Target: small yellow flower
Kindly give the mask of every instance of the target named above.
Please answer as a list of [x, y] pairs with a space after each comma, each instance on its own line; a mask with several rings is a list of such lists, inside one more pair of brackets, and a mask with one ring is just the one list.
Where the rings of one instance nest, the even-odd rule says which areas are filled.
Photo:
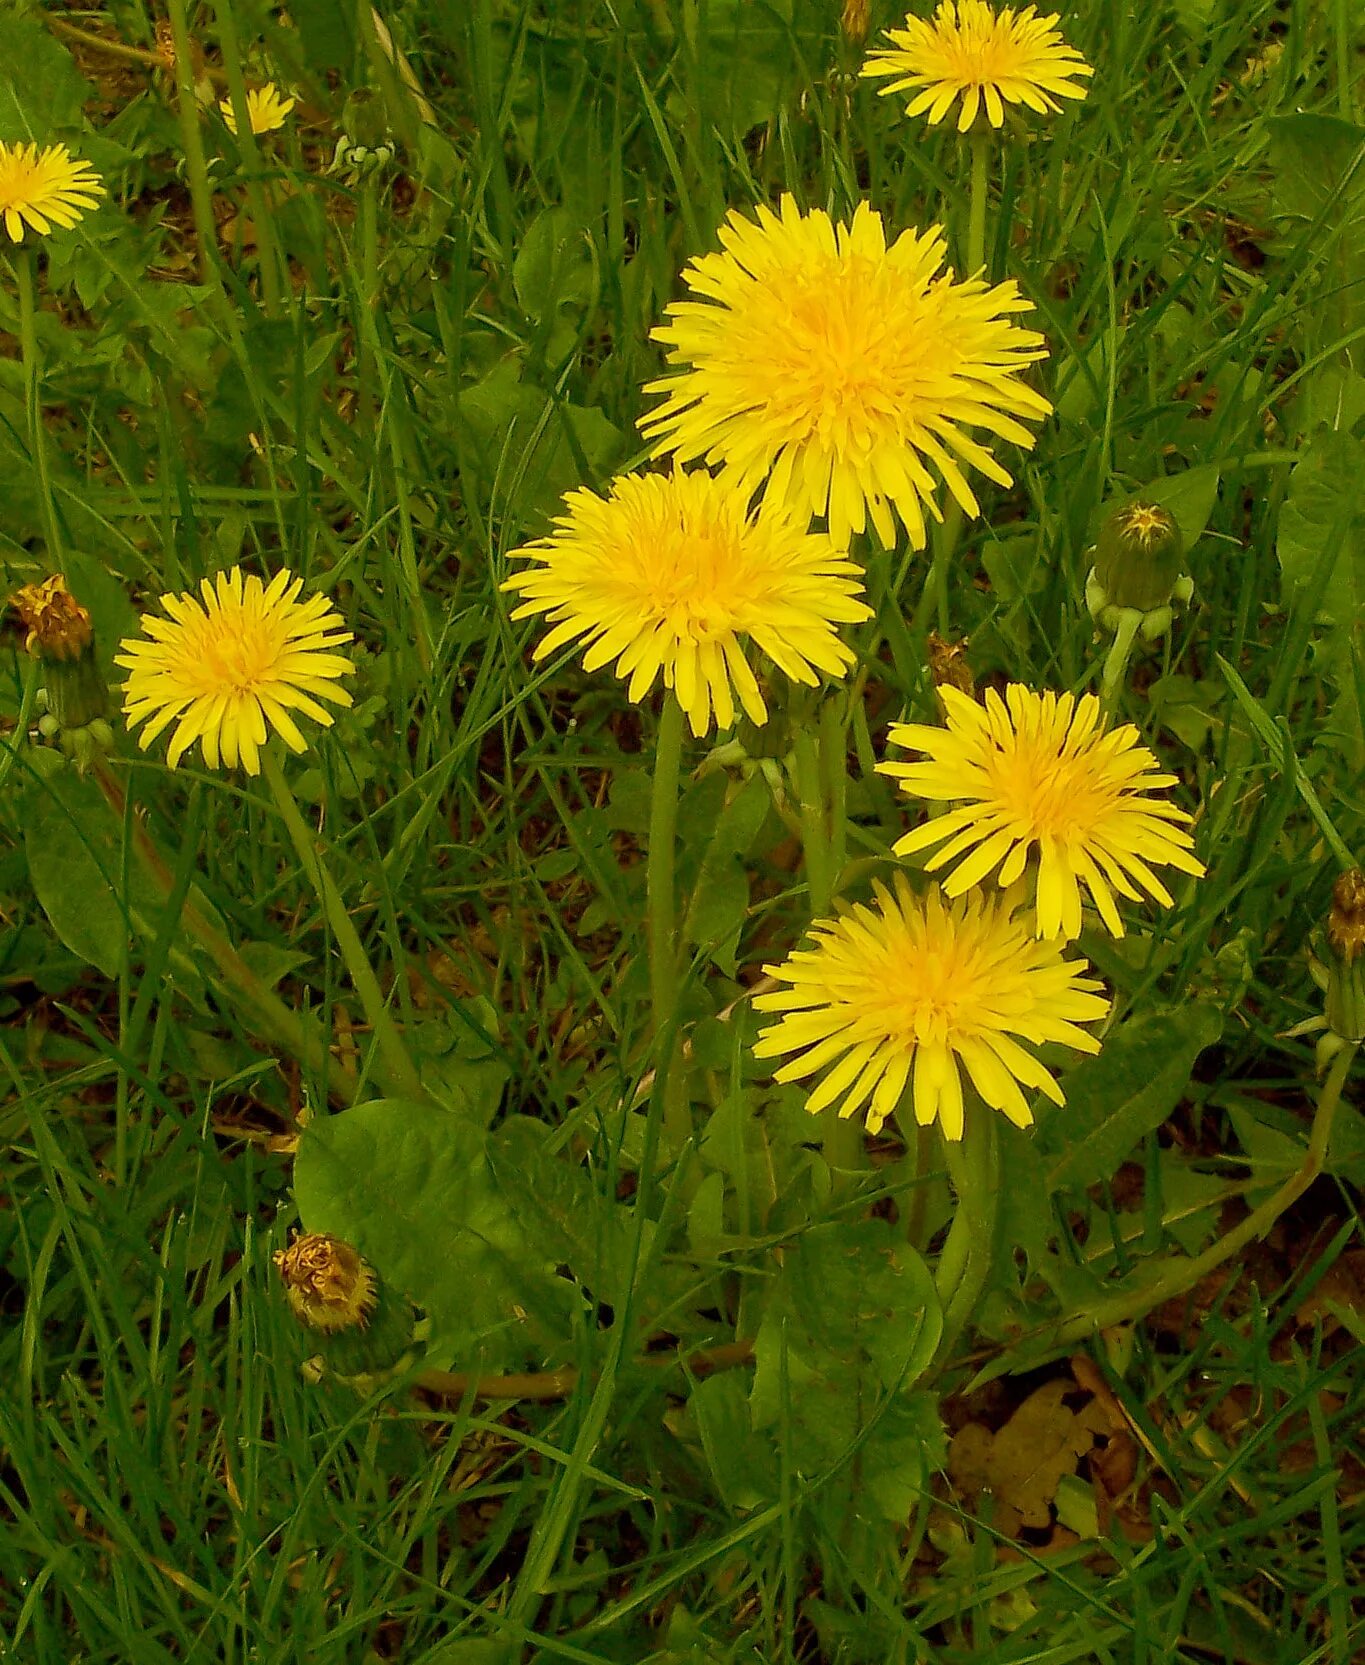
[[746, 493], [765, 485], [765, 501], [787, 502], [801, 517], [826, 516], [831, 537], [841, 548], [871, 520], [885, 546], [894, 545], [897, 514], [917, 549], [926, 543], [925, 514], [942, 519], [936, 496], [940, 479], [968, 515], [980, 511], [961, 464], [966, 463], [1003, 486], [1011, 476], [971, 431], [976, 428], [1028, 448], [1034, 439], [1020, 419], [1037, 422], [1050, 414], [1050, 403], [1022, 381], [1021, 371], [1046, 355], [1042, 336], [1014, 324], [1009, 315], [1031, 309], [1012, 280], [995, 286], [942, 271], [946, 251], [942, 228], [904, 232], [888, 247], [881, 216], [862, 202], [850, 224], [835, 226], [823, 211], [802, 214], [788, 195], [777, 214], [760, 205], [756, 223], [733, 211], [719, 231], [724, 251], [700, 256], [685, 269], [684, 281], [695, 297], [668, 307], [669, 324], [653, 331], [678, 373], [647, 385], [665, 401], [639, 424], [659, 452], [721, 465]]
[[0, 141], [0, 217], [13, 244], [23, 241], [27, 228], [46, 236], [56, 227], [68, 229], [96, 206], [103, 189], [99, 176], [86, 162], [73, 158], [65, 145], [55, 144], [40, 149], [36, 144], [11, 144]]
[[881, 884], [874, 885], [877, 906], [857, 905], [840, 917], [812, 925], [813, 946], [795, 951], [784, 963], [764, 970], [791, 987], [754, 996], [758, 1010], [783, 1014], [754, 1044], [757, 1058], [798, 1054], [774, 1073], [782, 1084], [823, 1074], [806, 1103], [811, 1114], [838, 1103], [840, 1117], [849, 1117], [865, 1106], [868, 1131], [877, 1132], [911, 1084], [916, 1121], [924, 1127], [938, 1120], [947, 1139], [960, 1140], [964, 1130], [962, 1068], [985, 1103], [1022, 1128], [1031, 1125], [1034, 1115], [1020, 1087], [1038, 1090], [1060, 1105], [1065, 1098], [1055, 1079], [1027, 1047], [1053, 1041], [1093, 1055], [1100, 1043], [1077, 1025], [1104, 1018], [1109, 1006], [1084, 962], [1064, 959], [1058, 943], [1037, 941], [1005, 901], [978, 893], [946, 906], [936, 887], [921, 899], [898, 873], [894, 896]]
[[311, 1233], [298, 1235], [287, 1249], [274, 1252], [272, 1259], [284, 1286], [289, 1305], [299, 1319], [313, 1329], [328, 1333], [351, 1329], [364, 1329], [378, 1301], [375, 1274], [354, 1248], [341, 1239], [324, 1234]]
[[1061, 39], [1056, 15], [1039, 16], [1032, 4], [1017, 12], [1007, 7], [995, 12], [985, 0], [942, 0], [932, 22], [908, 15], [901, 28], [887, 31], [892, 46], [871, 53], [860, 71], [864, 77], [894, 78], [878, 91], [885, 95], [909, 92], [908, 116], [926, 114], [930, 124], [941, 122], [958, 96], [963, 100], [957, 123], [960, 132], [969, 131], [982, 108], [992, 127], [1003, 125], [1005, 104], [1021, 104], [1040, 114], [1060, 111], [1057, 97], [1084, 98], [1086, 89], [1078, 80], [1094, 73], [1079, 54]]
[[[248, 89], [246, 94], [247, 110], [252, 132], [258, 135], [283, 128], [287, 118], [296, 105], [295, 97], [281, 97], [272, 81], [259, 88]], [[219, 103], [219, 110], [227, 127], [235, 135], [238, 130], [235, 111], [230, 96], [224, 96]]]
[[1167, 907], [1174, 901], [1149, 864], [1168, 865], [1200, 877], [1205, 867], [1192, 856], [1187, 813], [1153, 794], [1176, 783], [1129, 724], [1105, 733], [1096, 697], [1034, 693], [1021, 685], [1007, 687], [1004, 701], [991, 689], [982, 706], [949, 685], [937, 689], [947, 713], [947, 725], [893, 724], [889, 743], [925, 753], [924, 762], [880, 764], [879, 771], [897, 777], [908, 795], [957, 805], [906, 834], [894, 847], [898, 856], [941, 845], [925, 866], [931, 871], [951, 867], [944, 890], [954, 897], [995, 873], [1002, 890], [1020, 880], [1036, 851], [1036, 929], [1039, 936], [1073, 938], [1081, 931], [1082, 885], [1088, 891], [1109, 931], [1117, 938], [1125, 933], [1112, 893], [1140, 901], [1138, 886]]
[[166, 759], [172, 768], [197, 740], [209, 767], [242, 765], [251, 776], [259, 773], [259, 750], [273, 728], [293, 751], [302, 752], [306, 744], [290, 712], [297, 711], [328, 727], [334, 719], [318, 699], [349, 707], [352, 697], [336, 680], [353, 672], [351, 660], [333, 651], [354, 639], [324, 595], [297, 600], [303, 581], [282, 569], [268, 585], [236, 568], [200, 583], [202, 602], [191, 594], [164, 594], [161, 604], [170, 618], [144, 615], [141, 622], [147, 638], [125, 638], [114, 661], [131, 672], [124, 688], [124, 707], [130, 729], [150, 718], [138, 741], [144, 751], [169, 724], [176, 723]]
[[750, 512], [747, 492], [701, 470], [688, 473], [626, 475], [614, 481], [605, 500], [586, 487], [571, 493], [551, 535], [515, 553], [537, 565], [508, 579], [503, 587], [524, 595], [512, 618], [545, 613], [553, 627], [533, 651], [537, 660], [581, 638], [585, 670], [594, 671], [614, 661], [632, 702], [642, 701], [661, 673], [665, 687], [673, 689], [696, 735], [704, 734], [712, 722], [726, 729], [735, 719], [735, 699], [755, 724], [766, 722], [766, 705], [744, 649], [747, 639], [793, 681], [814, 686], [820, 672], [840, 677], [855, 657], [837, 634], [836, 625], [868, 619], [858, 569], [835, 544], [777, 506]]

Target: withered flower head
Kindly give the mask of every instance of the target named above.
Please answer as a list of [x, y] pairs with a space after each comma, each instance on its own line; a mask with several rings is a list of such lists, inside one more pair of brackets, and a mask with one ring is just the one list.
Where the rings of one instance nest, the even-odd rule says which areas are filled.
[[1340, 875], [1333, 886], [1332, 903], [1327, 926], [1328, 942], [1340, 959], [1349, 965], [1365, 950], [1365, 875], [1360, 868], [1353, 868]]
[[935, 687], [950, 686], [971, 697], [975, 697], [975, 684], [971, 667], [966, 658], [966, 639], [951, 643], [934, 631], [930, 631], [927, 643], [930, 674]]
[[365, 1328], [378, 1300], [375, 1274], [354, 1248], [341, 1239], [325, 1234], [310, 1233], [297, 1236], [287, 1249], [276, 1251], [271, 1258], [282, 1279], [289, 1305], [299, 1319], [313, 1329], [328, 1333]]
[[71, 594], [62, 575], [55, 575], [40, 583], [21, 587], [10, 599], [27, 631], [25, 648], [36, 657], [47, 660], [74, 660], [80, 657], [90, 645], [93, 634], [90, 614]]

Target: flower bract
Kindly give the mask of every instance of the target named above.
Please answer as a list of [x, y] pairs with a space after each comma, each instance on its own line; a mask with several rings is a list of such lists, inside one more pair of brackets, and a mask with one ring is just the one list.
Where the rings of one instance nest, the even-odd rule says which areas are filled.
[[722, 251], [695, 258], [683, 275], [694, 297], [669, 306], [668, 323], [654, 331], [677, 373], [648, 385], [664, 402], [640, 423], [658, 452], [720, 465], [749, 493], [764, 485], [765, 500], [787, 502], [800, 516], [826, 516], [831, 536], [841, 547], [871, 519], [884, 546], [894, 546], [897, 515], [917, 548], [926, 544], [926, 517], [943, 518], [935, 496], [941, 481], [969, 515], [980, 511], [963, 464], [1006, 486], [1011, 476], [972, 429], [1029, 447], [1034, 438], [1023, 422], [1045, 419], [1052, 406], [1021, 378], [1026, 366], [1046, 356], [1042, 336], [1015, 323], [1010, 315], [1030, 309], [1013, 280], [995, 286], [943, 270], [946, 249], [942, 228], [905, 231], [888, 246], [881, 215], [860, 203], [850, 224], [835, 225], [822, 210], [802, 215], [791, 197], [783, 197], [779, 215], [761, 205], [754, 220], [733, 211], [719, 231]]
[[516, 553], [535, 564], [505, 581], [505, 588], [522, 594], [513, 619], [544, 613], [552, 626], [533, 651], [537, 660], [574, 641], [582, 641], [587, 671], [613, 663], [633, 702], [642, 700], [659, 677], [674, 691], [695, 735], [733, 723], [737, 704], [756, 723], [765, 723], [768, 711], [744, 645], [749, 641], [791, 680], [814, 686], [820, 672], [840, 677], [855, 658], [835, 627], [868, 618], [858, 567], [830, 539], [775, 505], [750, 511], [747, 494], [731, 482], [700, 471], [626, 475], [614, 481], [605, 499], [586, 487], [570, 493], [550, 535]]
[[1197, 877], [1204, 873], [1184, 826], [1192, 817], [1158, 794], [1178, 781], [1164, 772], [1131, 724], [1105, 732], [1096, 696], [1032, 692], [1019, 684], [986, 693], [984, 706], [948, 685], [937, 689], [947, 712], [946, 726], [899, 724], [890, 729], [890, 743], [926, 754], [921, 762], [879, 764], [912, 796], [956, 806], [913, 829], [894, 845], [899, 856], [938, 846], [925, 865], [931, 871], [950, 868], [943, 888], [957, 896], [994, 874], [1002, 889], [1021, 879], [1036, 855], [1036, 930], [1040, 936], [1073, 938], [1080, 933], [1083, 886], [1113, 936], [1125, 934], [1114, 895], [1140, 901], [1142, 891], [1169, 907], [1174, 900], [1151, 868], [1165, 864]]
[[[247, 110], [252, 132], [258, 135], [283, 128], [286, 120], [297, 101], [292, 97], [282, 97], [273, 83], [269, 82], [258, 88], [248, 89], [246, 95]], [[225, 123], [234, 136], [238, 131], [236, 115], [230, 96], [226, 96], [219, 100], [219, 109]]]
[[945, 902], [936, 887], [920, 898], [900, 873], [893, 892], [876, 883], [874, 905], [859, 904], [837, 919], [819, 921], [811, 928], [812, 944], [765, 971], [789, 987], [755, 996], [756, 1008], [782, 1016], [760, 1035], [753, 1051], [760, 1058], [796, 1054], [774, 1072], [781, 1083], [821, 1076], [806, 1105], [813, 1114], [836, 1104], [841, 1118], [865, 1109], [868, 1130], [876, 1133], [910, 1086], [918, 1124], [939, 1122], [947, 1139], [962, 1138], [965, 1114], [962, 1070], [985, 1103], [1022, 1128], [1034, 1120], [1024, 1089], [1036, 1089], [1060, 1105], [1064, 1093], [1030, 1047], [1051, 1041], [1094, 1054], [1100, 1043], [1080, 1025], [1105, 1017], [1109, 1006], [1084, 962], [1064, 959], [1059, 943], [1038, 941], [1004, 899], [977, 892], [955, 902]]
[[69, 228], [96, 206], [103, 189], [99, 175], [85, 162], [72, 157], [66, 145], [11, 144], [0, 141], [0, 218], [12, 243], [21, 243], [28, 228], [44, 236], [56, 228]]
[[1061, 39], [1056, 15], [1039, 16], [1035, 7], [994, 9], [984, 0], [943, 0], [931, 21], [909, 14], [900, 28], [886, 31], [892, 46], [871, 52], [861, 70], [863, 77], [891, 78], [879, 91], [884, 95], [909, 94], [908, 116], [926, 115], [930, 124], [941, 122], [959, 96], [958, 129], [968, 132], [982, 110], [992, 127], [1003, 125], [1005, 104], [1020, 104], [1039, 114], [1059, 111], [1058, 97], [1078, 99], [1085, 97], [1084, 79], [1093, 73], [1080, 54]]
[[328, 727], [334, 718], [319, 700], [349, 707], [352, 696], [337, 680], [355, 669], [350, 659], [335, 650], [354, 639], [323, 594], [299, 600], [302, 580], [282, 569], [268, 585], [236, 568], [201, 582], [200, 594], [165, 594], [160, 600], [167, 617], [142, 616], [143, 637], [125, 639], [114, 662], [130, 671], [124, 687], [124, 708], [130, 728], [147, 722], [138, 742], [144, 751], [164, 729], [175, 724], [166, 759], [172, 768], [197, 740], [209, 768], [241, 764], [250, 775], [259, 773], [259, 750], [273, 729], [294, 752], [307, 746], [292, 713], [300, 713]]

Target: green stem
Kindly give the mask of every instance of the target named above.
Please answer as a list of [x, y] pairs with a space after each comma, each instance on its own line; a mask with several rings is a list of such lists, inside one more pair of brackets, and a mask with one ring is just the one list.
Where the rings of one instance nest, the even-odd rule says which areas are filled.
[[31, 245], [21, 249], [15, 263], [20, 308], [20, 339], [24, 373], [25, 407], [31, 453], [38, 478], [46, 525], [50, 558], [60, 572], [65, 573], [62, 539], [49, 477], [41, 397], [41, 367], [36, 326], [36, 249]]
[[988, 1283], [993, 1265], [998, 1222], [1000, 1175], [997, 1129], [993, 1113], [984, 1105], [968, 1103], [964, 1137], [960, 1142], [944, 1140], [947, 1163], [957, 1197], [957, 1210], [935, 1277], [944, 1310], [944, 1327], [938, 1350], [939, 1363], [946, 1364], [971, 1318]]
[[1266, 1235], [1286, 1210], [1299, 1200], [1323, 1171], [1342, 1091], [1359, 1048], [1358, 1043], [1345, 1045], [1335, 1058], [1318, 1099], [1305, 1155], [1300, 1168], [1233, 1230], [1220, 1238], [1207, 1251], [1195, 1257], [1174, 1256], [1152, 1264], [1138, 1289], [1118, 1293], [1106, 1302], [1090, 1306], [1084, 1314], [1018, 1340], [1064, 1350], [1102, 1330], [1140, 1318], [1156, 1307], [1187, 1293], [1257, 1238]]
[[[658, 726], [652, 782], [647, 863], [647, 900], [651, 998], [654, 1036], [657, 1043], [677, 1017], [679, 987], [679, 950], [676, 905], [676, 828], [683, 736], [683, 713], [674, 693], [666, 690]], [[680, 1046], [676, 1041], [670, 1050], [664, 1105], [664, 1127], [670, 1142], [679, 1147], [692, 1136], [691, 1116], [686, 1097]]]
[[279, 256], [273, 228], [273, 202], [261, 163], [261, 148], [249, 119], [247, 91], [242, 71], [232, 0], [215, 0], [215, 15], [227, 73], [229, 97], [237, 125], [237, 148], [245, 163], [245, 185], [249, 208], [254, 222], [263, 307], [267, 316], [278, 317], [281, 311], [282, 293]]
[[[180, 923], [210, 959], [222, 983], [250, 1014], [261, 1037], [279, 1046], [319, 1079], [329, 1081], [330, 1094], [348, 1105], [355, 1102], [360, 1088], [352, 1070], [330, 1055], [323, 1030], [311, 1019], [299, 1015], [258, 978], [230, 941], [187, 898], [181, 908]], [[128, 817], [125, 792], [103, 761], [94, 770], [96, 782], [120, 826], [131, 825], [135, 854], [163, 900], [170, 898], [175, 889], [175, 878], [138, 816]]]
[[199, 249], [199, 275], [212, 289], [211, 299], [220, 311], [231, 316], [231, 309], [226, 307], [217, 259], [217, 235], [212, 206], [212, 193], [203, 146], [197, 99], [193, 82], [186, 0], [167, 0], [167, 10], [174, 43], [178, 119], [193, 217]]
[[969, 138], [971, 162], [969, 219], [966, 258], [966, 277], [974, 277], [985, 264], [985, 227], [988, 196], [988, 179], [991, 141], [989, 130], [978, 128], [971, 133]]
[[316, 890], [328, 922], [379, 1048], [380, 1067], [375, 1072], [387, 1091], [414, 1102], [434, 1105], [436, 1101], [423, 1085], [395, 1023], [338, 888], [324, 860], [321, 843], [304, 820], [272, 746], [262, 750], [263, 773], [296, 852]]
[[1135, 608], [1122, 610], [1112, 645], [1106, 657], [1101, 680], [1101, 703], [1106, 719], [1112, 719], [1116, 712], [1122, 695], [1128, 665], [1143, 615]]
[[[965, 521], [965, 513], [954, 498], [949, 502], [943, 522], [936, 528], [932, 561], [914, 621], [914, 632], [917, 636], [924, 631], [932, 614], [939, 633], [947, 637], [950, 627], [949, 600], [949, 574]], [[970, 135], [970, 199], [964, 275], [970, 279], [981, 273], [985, 263], [986, 217], [989, 194], [989, 169], [992, 139], [988, 129], [976, 129]]]

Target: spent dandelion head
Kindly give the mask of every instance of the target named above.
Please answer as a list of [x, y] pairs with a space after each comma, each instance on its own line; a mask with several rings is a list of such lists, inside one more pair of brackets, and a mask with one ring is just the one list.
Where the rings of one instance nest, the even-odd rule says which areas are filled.
[[1084, 79], [1093, 73], [1080, 54], [1061, 39], [1056, 15], [1039, 16], [1035, 7], [994, 9], [984, 0], [943, 0], [931, 21], [908, 14], [901, 27], [886, 32], [891, 45], [871, 53], [860, 71], [864, 77], [889, 79], [879, 90], [883, 95], [908, 94], [907, 115], [925, 115], [931, 124], [941, 122], [959, 96], [958, 130], [968, 132], [982, 110], [991, 126], [1002, 127], [1006, 104], [1020, 104], [1039, 114], [1058, 112], [1060, 97], [1079, 99], [1085, 97]]
[[259, 752], [272, 729], [297, 753], [307, 746], [292, 713], [300, 713], [327, 727], [334, 718], [319, 700], [349, 707], [352, 696], [337, 680], [355, 669], [350, 659], [336, 650], [354, 639], [323, 594], [299, 600], [302, 580], [282, 569], [268, 585], [236, 568], [201, 582], [200, 596], [168, 594], [160, 598], [167, 617], [143, 615], [143, 637], [125, 639], [114, 662], [130, 671], [124, 687], [124, 709], [130, 729], [147, 722], [138, 742], [144, 751], [163, 730], [175, 724], [166, 759], [172, 768], [197, 740], [209, 768], [240, 765], [252, 776], [260, 772]]
[[956, 897], [994, 874], [1002, 889], [1021, 879], [1036, 855], [1036, 929], [1038, 936], [1074, 938], [1081, 930], [1082, 887], [1088, 892], [1106, 927], [1115, 937], [1125, 934], [1114, 893], [1137, 902], [1143, 892], [1169, 907], [1174, 900], [1151, 868], [1166, 865], [1197, 877], [1204, 873], [1184, 826], [1192, 817], [1160, 796], [1177, 778], [1164, 772], [1131, 724], [1105, 731], [1097, 698], [1034, 692], [1012, 684], [1003, 698], [991, 689], [981, 705], [949, 685], [937, 689], [947, 714], [945, 725], [899, 724], [890, 729], [889, 743], [925, 754], [917, 763], [881, 763], [879, 770], [897, 778], [908, 795], [956, 806], [913, 829], [894, 845], [899, 856], [938, 846], [925, 865], [931, 871], [950, 869], [943, 888]]
[[[260, 87], [248, 89], [246, 93], [247, 112], [252, 133], [258, 135], [281, 129], [296, 105], [295, 98], [282, 96], [271, 81]], [[236, 136], [238, 130], [236, 113], [230, 95], [219, 100], [219, 110], [228, 129]]]
[[781, 1014], [778, 1022], [761, 1034], [753, 1050], [760, 1059], [795, 1054], [774, 1072], [781, 1083], [821, 1076], [806, 1104], [813, 1114], [837, 1104], [841, 1118], [863, 1111], [874, 1134], [897, 1107], [909, 1085], [918, 1124], [939, 1122], [947, 1139], [962, 1138], [965, 1118], [962, 1069], [984, 1102], [1022, 1128], [1034, 1121], [1024, 1088], [1040, 1091], [1060, 1105], [1062, 1089], [1029, 1048], [1053, 1041], [1090, 1054], [1099, 1051], [1099, 1042], [1080, 1025], [1105, 1017], [1109, 1006], [1084, 962], [1064, 958], [1059, 943], [1038, 941], [1004, 899], [980, 892], [946, 903], [935, 887], [921, 898], [898, 873], [894, 894], [878, 882], [873, 906], [862, 904], [812, 927], [812, 944], [765, 971], [789, 987], [754, 996], [757, 1009]]
[[1011, 476], [971, 429], [1028, 447], [1034, 438], [1023, 422], [1045, 419], [1052, 406], [1021, 378], [1026, 366], [1046, 356], [1042, 335], [1019, 326], [1010, 315], [1030, 309], [1013, 281], [992, 286], [977, 278], [960, 281], [943, 268], [946, 246], [941, 228], [904, 232], [888, 246], [881, 216], [863, 202], [849, 224], [834, 225], [822, 210], [804, 214], [785, 196], [778, 214], [759, 206], [756, 221], [732, 211], [719, 233], [723, 251], [695, 258], [683, 274], [693, 298], [673, 303], [655, 338], [667, 344], [674, 373], [647, 386], [664, 400], [640, 425], [657, 452], [719, 465], [749, 493], [765, 483], [765, 501], [786, 501], [800, 516], [826, 516], [831, 536], [841, 547], [871, 519], [884, 545], [893, 546], [897, 514], [917, 549], [926, 543], [925, 515], [943, 518], [935, 498], [941, 482], [969, 515], [980, 512], [963, 464], [1004, 486]]
[[377, 1287], [374, 1273], [354, 1248], [342, 1239], [326, 1234], [310, 1233], [297, 1235], [290, 1246], [271, 1255], [291, 1308], [298, 1318], [312, 1328], [326, 1333], [365, 1328], [377, 1302]]
[[23, 586], [12, 595], [11, 602], [26, 632], [25, 647], [30, 654], [45, 660], [75, 660], [84, 655], [93, 640], [93, 627], [90, 613], [72, 595], [62, 575], [54, 575], [36, 584]]
[[748, 494], [731, 482], [703, 471], [679, 472], [633, 475], [615, 479], [605, 499], [586, 487], [570, 493], [550, 535], [515, 553], [534, 564], [503, 585], [523, 597], [512, 618], [545, 614], [552, 627], [534, 649], [537, 660], [577, 640], [589, 672], [613, 663], [633, 702], [643, 700], [658, 678], [675, 693], [695, 735], [733, 723], [737, 704], [754, 723], [765, 723], [768, 711], [745, 649], [749, 642], [794, 682], [815, 685], [820, 673], [842, 676], [855, 657], [837, 633], [837, 625], [868, 619], [858, 567], [828, 538], [776, 505], [750, 511]]
[[65, 145], [12, 144], [0, 141], [0, 218], [12, 243], [22, 243], [28, 230], [47, 236], [54, 228], [69, 229], [96, 206], [104, 190], [99, 175], [85, 162], [73, 157]]

